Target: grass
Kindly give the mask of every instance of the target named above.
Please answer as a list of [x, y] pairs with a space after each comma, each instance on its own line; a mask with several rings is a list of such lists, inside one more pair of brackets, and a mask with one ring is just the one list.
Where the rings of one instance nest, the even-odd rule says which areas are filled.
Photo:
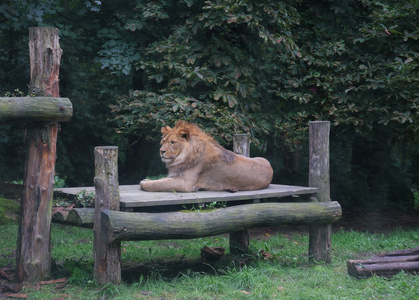
[[[186, 268], [174, 273], [167, 274], [165, 263], [186, 258], [199, 260], [200, 250], [203, 246], [228, 248], [228, 238], [221, 236], [188, 240], [177, 240], [130, 242], [123, 242], [122, 260], [124, 266], [148, 266], [148, 274], [134, 274], [120, 285], [97, 286], [92, 279], [93, 257], [93, 237], [92, 230], [52, 224], [52, 244], [53, 278], [68, 277], [70, 282], [62, 289], [55, 285], [45, 285], [38, 289], [27, 287], [21, 292], [28, 294], [28, 299], [50, 299], [55, 298], [78, 299], [98, 299], [102, 297], [109, 299], [368, 299], [419, 299], [419, 278], [414, 275], [400, 273], [390, 279], [375, 276], [368, 279], [356, 279], [347, 275], [346, 262], [350, 259], [364, 259], [380, 253], [419, 246], [419, 229], [405, 230], [396, 229], [386, 234], [378, 234], [340, 230], [333, 234], [333, 260], [331, 264], [309, 264], [307, 256], [308, 242], [308, 234], [296, 234], [290, 235], [278, 234], [251, 241], [252, 257], [232, 258], [228, 255], [220, 262], [206, 269]], [[14, 261], [11, 257], [16, 247], [16, 239], [17, 225], [1, 225], [0, 230], [0, 268]], [[261, 250], [272, 255], [268, 260], [261, 254]]]
[[19, 205], [18, 201], [4, 198], [0, 195], [0, 225], [12, 223], [17, 220], [17, 218], [19, 214]]

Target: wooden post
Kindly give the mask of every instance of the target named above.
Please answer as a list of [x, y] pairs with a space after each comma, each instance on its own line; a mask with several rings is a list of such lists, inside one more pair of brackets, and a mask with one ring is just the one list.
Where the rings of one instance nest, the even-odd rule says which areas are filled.
[[[249, 235], [248, 230], [240, 230], [242, 231], [231, 232], [229, 242], [230, 249], [230, 253], [235, 255], [240, 254], [246, 253], [250, 250], [248, 249], [249, 245]], [[250, 157], [250, 134], [235, 134], [233, 137], [233, 149], [235, 153], [245, 156]]]
[[233, 151], [238, 154], [248, 157], [250, 157], [250, 134], [245, 133], [243, 134], [234, 134], [233, 139]]
[[[28, 125], [26, 136], [28, 149], [25, 163], [24, 178], [24, 189], [20, 212], [20, 219], [17, 244], [16, 263], [16, 272], [19, 281], [33, 282], [50, 276], [51, 262], [50, 239], [50, 231], [53, 188], [53, 181], [55, 169], [56, 149], [58, 122], [42, 123], [37, 122]], [[46, 96], [59, 97], [58, 79], [60, 62], [62, 51], [59, 45], [58, 28], [29, 28], [29, 45], [31, 72], [30, 89], [29, 94], [35, 96]]]
[[[309, 187], [318, 187], [317, 201], [322, 202], [327, 202], [331, 201], [330, 196], [329, 156], [329, 144], [330, 122], [326, 121], [309, 122]], [[309, 238], [309, 257], [310, 261], [316, 261], [330, 263], [331, 259], [331, 224], [325, 224], [327, 225], [312, 226], [310, 227]]]
[[95, 156], [95, 176], [94, 180], [95, 190], [95, 211], [94, 234], [94, 278], [99, 284], [112, 283], [121, 283], [121, 243], [117, 242], [106, 244], [102, 242], [101, 235], [101, 211], [106, 209], [118, 211], [120, 199], [119, 194], [118, 169], [118, 147], [112, 146], [106, 147], [96, 147], [94, 152]]

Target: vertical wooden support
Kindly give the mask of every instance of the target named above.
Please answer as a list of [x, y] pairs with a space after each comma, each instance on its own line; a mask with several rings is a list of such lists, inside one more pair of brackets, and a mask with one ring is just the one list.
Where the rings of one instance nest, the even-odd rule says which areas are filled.
[[[242, 254], [248, 252], [249, 242], [249, 235], [248, 230], [241, 230], [243, 231], [238, 231], [230, 233], [230, 237], [229, 241], [230, 251], [231, 254]], [[235, 134], [233, 137], [233, 149], [235, 153], [240, 154], [244, 156], [250, 157], [250, 134]]]
[[[24, 189], [20, 212], [16, 259], [16, 272], [19, 281], [33, 282], [50, 276], [51, 265], [50, 236], [51, 213], [56, 154], [56, 146], [58, 127], [58, 122], [42, 123], [28, 123], [26, 136], [27, 142], [27, 150], [24, 174]], [[29, 28], [29, 43], [31, 74], [30, 89], [29, 94], [35, 96], [48, 96], [59, 97], [58, 80], [60, 61], [62, 53], [59, 44], [58, 28]]]
[[[326, 121], [309, 122], [309, 187], [318, 187], [317, 201], [322, 202], [327, 202], [331, 201], [330, 196], [329, 156], [329, 144], [330, 122]], [[330, 263], [331, 259], [331, 224], [326, 225], [312, 226], [310, 228], [309, 247], [309, 255], [310, 261], [316, 261]]]
[[117, 242], [106, 244], [101, 241], [101, 211], [105, 209], [112, 210], [119, 210], [120, 206], [119, 186], [118, 177], [118, 147], [114, 146], [107, 146], [105, 147], [96, 147], [94, 152], [95, 160], [95, 176], [94, 180], [95, 192], [95, 210], [94, 233], [94, 278], [99, 284], [110, 283], [121, 283], [121, 243]]

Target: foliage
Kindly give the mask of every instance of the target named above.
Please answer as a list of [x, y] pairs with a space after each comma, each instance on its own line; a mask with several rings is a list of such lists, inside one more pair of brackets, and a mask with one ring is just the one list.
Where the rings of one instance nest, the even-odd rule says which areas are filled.
[[184, 210], [181, 211], [183, 212], [209, 212], [214, 210], [218, 208], [223, 208], [227, 207], [226, 202], [222, 202], [212, 201], [214, 202], [200, 204], [195, 207], [195, 205], [189, 206], [186, 205], [182, 206]]
[[[244, 124], [245, 115], [238, 111], [233, 113], [226, 107], [218, 107], [214, 103], [199, 101], [193, 98], [172, 94], [166, 94], [161, 96], [151, 92], [144, 92], [136, 90], [131, 93], [128, 97], [121, 97], [117, 105], [113, 105], [113, 111], [118, 113], [117, 119], [120, 126], [118, 132], [131, 133], [143, 135], [150, 140], [160, 140], [160, 127], [167, 125], [173, 126], [176, 121], [180, 119], [197, 122], [204, 127], [206, 132], [228, 141], [232, 141], [232, 136], [229, 132], [239, 132], [244, 128], [249, 129], [248, 125]], [[156, 121], [150, 123], [150, 119]]]
[[[233, 117], [239, 110], [242, 130], [249, 131], [248, 121], [257, 116], [251, 125], [257, 133], [266, 133], [266, 127], [284, 132], [304, 130], [308, 121], [315, 119], [331, 120], [336, 125], [344, 125], [355, 128], [360, 133], [374, 132], [374, 128], [388, 127], [391, 137], [415, 133], [417, 129], [418, 108], [417, 41], [419, 34], [415, 25], [417, 7], [413, 1], [394, 1], [389, 4], [372, 1], [338, 3], [334, 1], [314, 5], [309, 1], [304, 2], [268, 1], [259, 4], [252, 1], [233, 2], [229, 1], [207, 2], [201, 5], [180, 1], [177, 8], [181, 13], [174, 13], [174, 4], [168, 2], [152, 3], [156, 13], [149, 14], [151, 3], [139, 5], [134, 13], [135, 22], [128, 18], [125, 27], [136, 33], [150, 31], [145, 22], [155, 23], [170, 18], [173, 25], [157, 37], [156, 41], [138, 49], [140, 59], [133, 63], [143, 75], [143, 90], [132, 92], [129, 100], [124, 99], [114, 108], [121, 128], [131, 132], [154, 121], [164, 124], [173, 122], [173, 118], [180, 116], [200, 122], [206, 114], [193, 114], [187, 106], [200, 102], [208, 106], [203, 111], [216, 112], [220, 106], [227, 108]], [[230, 126], [219, 126], [224, 130], [229, 130]], [[151, 108], [145, 105], [150, 102]], [[266, 115], [260, 112], [271, 112]]]
[[[10, 0], [0, 3], [0, 38], [2, 42], [0, 48], [0, 95], [13, 90], [26, 91], [29, 78], [28, 31], [28, 27], [45, 26], [58, 27], [60, 36], [60, 46], [63, 50], [60, 72], [60, 96], [69, 98], [72, 102], [74, 114], [70, 123], [61, 124], [57, 148], [57, 162], [56, 169], [59, 174], [65, 175], [67, 184], [73, 186], [90, 185], [95, 172], [92, 170], [93, 160], [93, 148], [98, 145], [119, 144], [121, 151], [126, 145], [124, 138], [116, 135], [109, 119], [109, 104], [113, 102], [119, 93], [124, 93], [128, 78], [114, 76], [108, 72], [104, 72], [95, 60], [103, 39], [97, 32], [109, 22], [109, 17], [101, 12], [101, 1], [56, 1], [48, 0], [40, 2], [35, 5], [27, 1], [17, 0]], [[7, 181], [20, 179], [22, 175], [24, 156], [24, 135], [25, 129], [23, 124], [0, 124], [2, 133], [0, 137], [0, 168], [5, 171], [0, 174], [0, 179]], [[10, 160], [1, 161], [8, 156]], [[111, 11], [117, 10], [111, 7]]]
[[[419, 32], [415, 24], [416, 15], [418, 8], [413, 1], [393, 1], [387, 4], [382, 4], [376, 1], [362, 1], [359, 9], [366, 10], [357, 14], [358, 19], [363, 21], [359, 27], [350, 26], [345, 32], [344, 39], [335, 37], [333, 42], [315, 43], [305, 46], [308, 55], [304, 57], [305, 63], [311, 68], [308, 76], [303, 80], [307, 83], [311, 83], [317, 94], [315, 101], [323, 105], [325, 111], [329, 114], [329, 118], [337, 124], [353, 125], [358, 131], [365, 134], [379, 130], [385, 126], [389, 134], [383, 138], [401, 137], [407, 134], [414, 134], [418, 128], [415, 124], [418, 120], [418, 99], [419, 82], [417, 57], [419, 51], [417, 41], [419, 37]], [[312, 24], [310, 35], [317, 30], [322, 30], [320, 34], [325, 35], [324, 28], [319, 28], [322, 24]], [[341, 21], [346, 21], [343, 15]]]
[[[26, 90], [29, 76], [27, 49], [27, 29], [31, 26], [54, 26], [59, 28], [63, 53], [60, 76], [61, 95], [71, 98], [75, 115], [70, 123], [62, 124], [57, 153], [57, 172], [66, 176], [67, 185], [90, 185], [93, 177], [93, 147], [102, 144], [115, 144], [119, 145], [121, 182], [133, 183], [154, 173], [158, 162], [150, 153], [156, 151], [161, 126], [174, 124], [176, 119], [184, 119], [198, 123], [223, 143], [229, 142], [233, 132], [251, 132], [257, 155], [264, 155], [274, 164], [274, 183], [306, 184], [307, 162], [305, 158], [308, 121], [327, 120], [332, 122], [332, 180], [337, 190], [332, 192], [343, 205], [394, 206], [411, 208], [413, 196], [409, 186], [419, 186], [417, 169], [419, 159], [417, 131], [419, 107], [417, 0], [398, 0], [384, 1], [372, 0], [226, 1], [192, 1], [188, 0], [128, 1], [122, 6], [115, 2], [65, 0], [59, 1], [46, 0], [34, 5], [22, 0], [9, 0], [0, 4], [0, 14], [4, 21], [0, 22], [0, 92]], [[0, 129], [0, 167], [3, 171], [0, 178], [8, 181], [21, 178], [24, 127], [14, 124], [2, 124]]]
[[56, 206], [68, 206], [72, 205], [77, 208], [90, 207], [94, 207], [94, 205], [95, 197], [94, 192], [87, 192], [85, 188], [78, 193], [77, 194], [74, 199], [70, 198], [66, 198], [56, 197], [53, 200], [53, 204]]
[[[172, 124], [179, 118], [195, 121], [224, 141], [231, 140], [231, 132], [242, 131], [251, 132], [257, 145], [268, 143], [266, 154], [275, 167], [276, 181], [285, 182], [290, 178], [286, 159], [298, 160], [300, 150], [307, 139], [307, 122], [314, 120], [331, 120], [337, 139], [333, 143], [355, 146], [366, 144], [370, 146], [365, 153], [380, 148], [380, 153], [366, 157], [356, 149], [347, 149], [345, 160], [349, 165], [336, 165], [336, 185], [344, 189], [345, 197], [341, 198], [342, 190], [337, 192], [344, 205], [355, 202], [371, 207], [393, 205], [406, 208], [412, 206], [413, 196], [408, 186], [399, 180], [399, 172], [391, 160], [379, 160], [395, 153], [402, 165], [407, 164], [414, 153], [397, 154], [394, 149], [407, 142], [412, 150], [417, 144], [419, 89], [417, 40], [419, 35], [415, 21], [418, 8], [416, 1], [393, 1], [383, 4], [378, 1], [324, 1], [320, 3], [311, 1], [265, 1], [261, 3], [254, 1], [208, 1], [203, 4], [184, 2], [144, 2], [125, 19], [125, 28], [132, 34], [153, 36], [146, 43], [139, 38], [137, 50], [139, 59], [132, 63], [142, 78], [140, 90], [133, 90], [112, 107], [120, 132], [143, 135], [151, 139], [159, 139], [159, 126]], [[373, 168], [362, 162], [372, 159], [377, 166]], [[158, 22], [162, 24], [158, 31], [152, 31], [151, 27]], [[291, 167], [300, 173], [293, 177], [302, 177], [298, 166]], [[361, 198], [352, 191], [360, 187]], [[339, 138], [343, 132], [350, 143]], [[343, 161], [340, 156], [330, 160]], [[415, 179], [414, 171], [408, 176]], [[171, 26], [164, 27], [168, 19]], [[151, 6], [156, 13], [150, 13]], [[356, 153], [357, 157], [347, 156]]]
[[[211, 133], [228, 140], [231, 135], [226, 133], [241, 131], [254, 131], [267, 134], [268, 124], [262, 119], [255, 120], [263, 104], [259, 83], [269, 66], [270, 61], [266, 59], [270, 51], [293, 53], [295, 47], [290, 31], [290, 25], [298, 23], [298, 17], [292, 7], [286, 2], [275, 2], [261, 3], [250, 1], [237, 2], [223, 1], [193, 4], [189, 1], [150, 3], [144, 2], [133, 12], [135, 21], [126, 18], [124, 26], [135, 33], [148, 32], [154, 24], [170, 17], [172, 25], [152, 42], [143, 46], [138, 42], [139, 59], [133, 64], [142, 75], [143, 80], [142, 89], [131, 92], [128, 98], [120, 99], [118, 105], [113, 107], [121, 131], [140, 134], [151, 129], [156, 137], [159, 126], [173, 123], [180, 118], [202, 123]], [[149, 13], [151, 6], [155, 12]]]
[[87, 192], [85, 189], [81, 191], [76, 195], [76, 199], [75, 203], [77, 207], [91, 207], [94, 202], [95, 197], [93, 192]]

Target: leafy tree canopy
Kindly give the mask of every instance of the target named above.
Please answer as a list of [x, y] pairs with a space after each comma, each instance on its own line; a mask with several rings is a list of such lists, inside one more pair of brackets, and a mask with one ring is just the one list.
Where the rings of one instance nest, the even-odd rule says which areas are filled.
[[[135, 56], [128, 50], [120, 65], [116, 64], [111, 68], [124, 72], [133, 66], [141, 75], [142, 84], [134, 91], [119, 100], [119, 104], [113, 107], [122, 131], [143, 133], [141, 129], [171, 123], [181, 117], [203, 123], [221, 135], [224, 131], [252, 130], [263, 135], [274, 130], [281, 135], [295, 134], [290, 143], [306, 128], [309, 120], [331, 120], [334, 125], [348, 126], [364, 133], [386, 128], [391, 137], [415, 133], [417, 129], [418, 107], [418, 56], [417, 1], [391, 1], [384, 4], [377, 1], [208, 1], [204, 3], [191, 1], [144, 1], [125, 14], [118, 24], [119, 29], [123, 28], [138, 36], [133, 45], [131, 39], [120, 49], [135, 49]], [[102, 60], [105, 66], [110, 66], [113, 52], [104, 50]], [[123, 64], [130, 60], [129, 68]]]
[[[315, 120], [331, 120], [336, 139], [332, 161], [339, 163], [335, 176], [341, 178], [335, 185], [350, 192], [354, 186], [366, 183], [360, 190], [367, 194], [374, 190], [372, 177], [386, 175], [395, 163], [388, 158], [394, 156], [400, 169], [413, 175], [417, 160], [419, 102], [418, 73], [418, 0], [327, 0], [317, 1], [231, 0], [195, 1], [191, 0], [97, 1], [66, 0], [62, 1], [44, 0], [40, 1], [8, 0], [0, 3], [0, 93], [26, 90], [29, 77], [27, 45], [28, 26], [53, 26], [60, 29], [61, 47], [64, 51], [60, 77], [61, 95], [72, 99], [75, 113], [72, 123], [64, 125], [60, 141], [58, 171], [70, 173], [69, 179], [74, 185], [84, 181], [91, 185], [92, 171], [92, 148], [99, 144], [119, 144], [122, 169], [127, 172], [142, 149], [148, 149], [148, 143], [159, 139], [161, 125], [172, 125], [179, 118], [199, 123], [223, 142], [230, 141], [233, 132], [251, 132], [261, 154], [269, 157], [280, 175], [289, 169], [285, 160], [298, 161], [298, 151], [307, 139], [307, 122]], [[15, 148], [13, 134], [1, 132], [0, 141], [7, 146], [0, 150], [3, 157], [10, 156]], [[391, 184], [379, 183], [376, 190], [391, 190]], [[149, 167], [143, 164], [136, 166], [144, 175]], [[373, 169], [369, 163], [373, 154], [377, 163]], [[0, 161], [0, 168], [5, 169], [9, 161]], [[17, 170], [15, 165], [6, 168]]]

